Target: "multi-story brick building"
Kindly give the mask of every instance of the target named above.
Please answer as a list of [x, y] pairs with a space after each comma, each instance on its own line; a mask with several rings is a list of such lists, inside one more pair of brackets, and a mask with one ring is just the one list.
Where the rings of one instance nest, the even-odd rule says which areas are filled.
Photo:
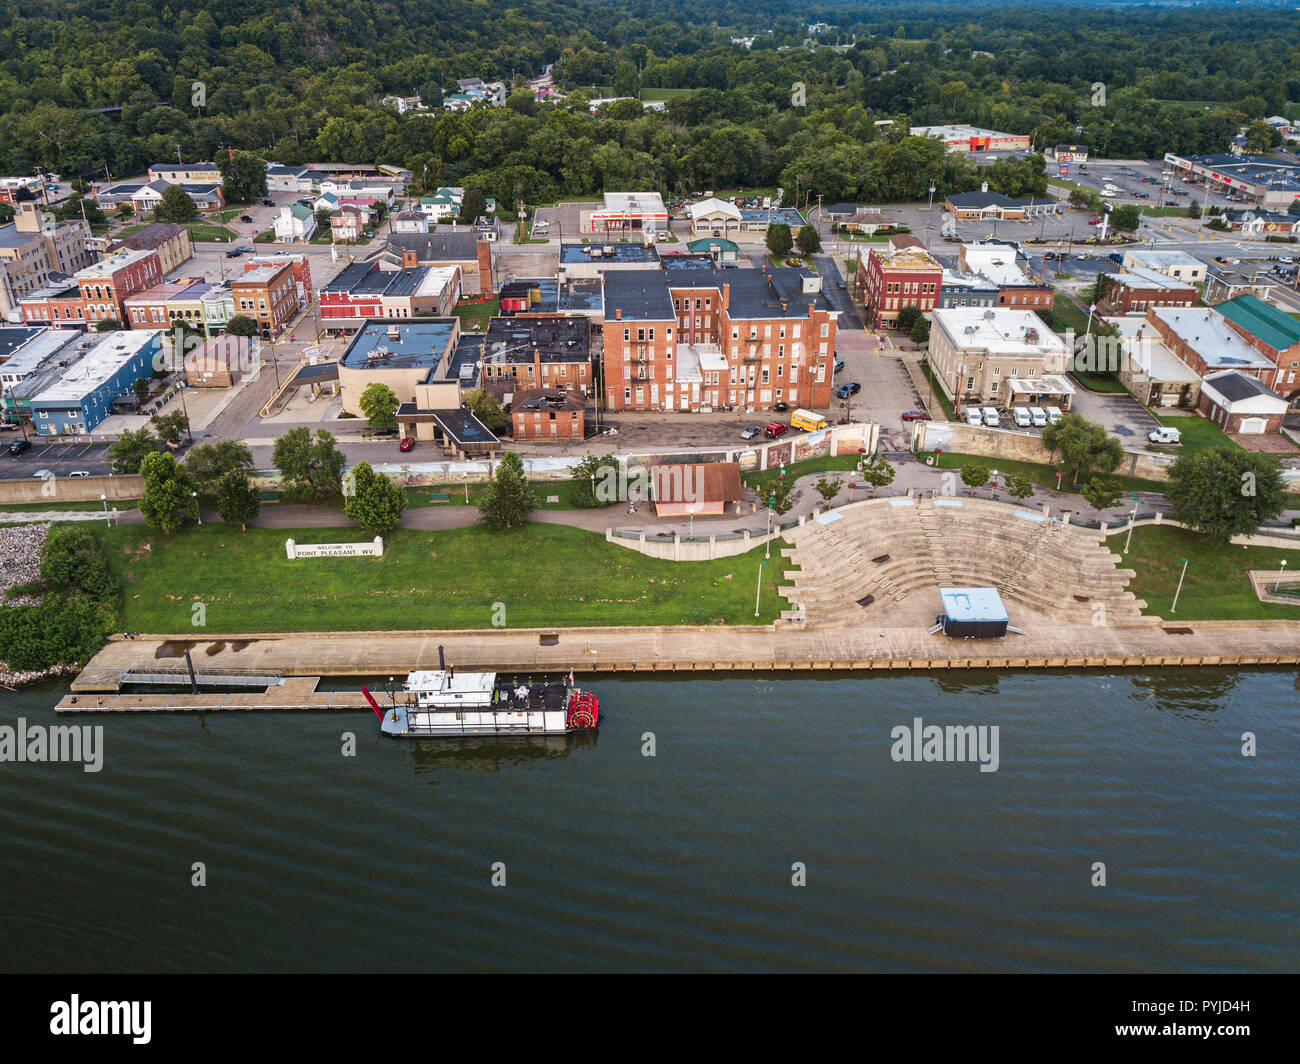
[[109, 245], [108, 250], [109, 255], [120, 250], [157, 250], [161, 269], [165, 276], [190, 259], [193, 252], [189, 229], [184, 226], [165, 223], [153, 223]]
[[338, 332], [356, 330], [372, 319], [406, 319], [416, 317], [444, 317], [451, 314], [459, 298], [461, 276], [458, 266], [437, 267], [419, 266], [395, 270], [383, 269], [369, 262], [354, 262], [347, 266], [322, 288], [320, 296], [320, 318], [323, 329]]
[[584, 395], [592, 391], [593, 381], [589, 324], [585, 317], [556, 316], [498, 317], [490, 321], [482, 354], [481, 385], [498, 394], [542, 389], [548, 392], [571, 391]]
[[1134, 313], [1144, 313], [1149, 307], [1172, 306], [1189, 307], [1198, 304], [1198, 293], [1192, 284], [1153, 270], [1137, 268], [1135, 269], [1104, 274], [1109, 284], [1097, 308], [1103, 313], [1120, 315]]
[[607, 275], [604, 280], [603, 368], [605, 397], [610, 410], [644, 410], [771, 409], [778, 401], [811, 408], [829, 408], [838, 312], [822, 292], [820, 278], [801, 269], [719, 269], [698, 259], [666, 263], [661, 275], [642, 272]]
[[1047, 402], [1069, 409], [1075, 388], [1064, 379], [1068, 358], [1066, 344], [1033, 313], [1025, 310], [967, 308], [934, 311], [927, 358], [938, 387], [957, 405], [978, 404], [1009, 406], [1017, 402]]
[[514, 393], [510, 408], [514, 439], [550, 439], [583, 440], [585, 433], [585, 410], [587, 398], [584, 392], [557, 388], [548, 388]]
[[299, 309], [293, 272], [289, 262], [278, 265], [264, 265], [256, 267], [229, 281], [237, 315], [257, 320], [262, 339], [271, 339], [295, 317]]
[[308, 308], [315, 298], [310, 260], [306, 254], [279, 252], [271, 255], [256, 255], [242, 260], [245, 273], [260, 266], [289, 264], [293, 275], [299, 307]]
[[869, 327], [876, 329], [897, 327], [898, 311], [907, 306], [915, 306], [924, 313], [931, 311], [938, 305], [943, 278], [943, 268], [914, 237], [892, 237], [886, 250], [871, 250], [858, 264], [857, 281]]
[[1257, 378], [1270, 387], [1279, 370], [1272, 360], [1252, 346], [1214, 307], [1154, 307], [1148, 309], [1146, 317], [1170, 351], [1191, 368], [1203, 379], [1213, 373], [1235, 370]]
[[69, 275], [94, 263], [97, 256], [86, 244], [92, 234], [82, 220], [55, 222], [52, 215], [44, 215], [36, 203], [19, 203], [13, 222], [0, 227], [0, 315], [6, 316], [17, 307], [20, 300], [46, 287], [57, 273]]
[[1287, 398], [1292, 407], [1300, 404], [1300, 322], [1279, 308], [1254, 296], [1245, 295], [1220, 304], [1215, 308], [1224, 318], [1230, 328], [1275, 365], [1276, 371], [1269, 383], [1273, 389]]

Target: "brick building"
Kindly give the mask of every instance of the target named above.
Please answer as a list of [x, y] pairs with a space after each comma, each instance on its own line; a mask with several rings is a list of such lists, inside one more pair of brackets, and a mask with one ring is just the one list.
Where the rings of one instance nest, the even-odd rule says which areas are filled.
[[1148, 309], [1146, 319], [1155, 329], [1163, 344], [1202, 378], [1218, 372], [1233, 370], [1255, 377], [1267, 384], [1273, 380], [1278, 368], [1268, 357], [1256, 349], [1228, 323], [1227, 319], [1213, 307], [1154, 307]]
[[1145, 312], [1149, 307], [1192, 307], [1199, 302], [1198, 294], [1193, 284], [1153, 270], [1137, 268], [1132, 270], [1107, 273], [1108, 287], [1098, 306], [1101, 313], [1120, 315]]
[[119, 250], [157, 250], [162, 273], [166, 275], [190, 259], [193, 253], [189, 229], [184, 226], [165, 223], [152, 223], [108, 246], [109, 255]]
[[1287, 401], [1255, 377], [1236, 371], [1229, 370], [1207, 376], [1203, 381], [1198, 409], [1226, 433], [1252, 435], [1279, 431], [1288, 408]]
[[497, 317], [490, 321], [482, 353], [481, 385], [497, 394], [542, 390], [550, 391], [572, 391], [585, 396], [592, 390], [594, 379], [591, 357], [590, 330], [586, 317], [555, 316]]
[[230, 286], [237, 314], [257, 321], [261, 337], [266, 340], [275, 337], [296, 315], [299, 309], [293, 272], [289, 262], [278, 265], [266, 265], [258, 266], [231, 280]]
[[1229, 327], [1276, 366], [1276, 371], [1268, 383], [1276, 391], [1287, 397], [1292, 406], [1300, 405], [1300, 382], [1296, 379], [1300, 371], [1300, 322], [1276, 306], [1266, 303], [1253, 295], [1238, 297], [1218, 305], [1215, 309], [1223, 316]]
[[515, 439], [553, 439], [582, 440], [585, 434], [585, 410], [587, 398], [583, 392], [558, 388], [525, 391], [514, 394], [510, 407], [513, 435]]
[[858, 263], [857, 284], [863, 301], [867, 323], [873, 329], [897, 327], [898, 311], [907, 306], [915, 306], [924, 313], [931, 311], [938, 305], [943, 279], [943, 268], [919, 243], [891, 237], [889, 249], [882, 251], [872, 250]]
[[603, 370], [606, 397], [610, 410], [654, 410], [771, 409], [777, 401], [812, 408], [829, 408], [838, 312], [821, 290], [821, 279], [801, 269], [718, 269], [706, 261], [685, 259], [666, 263], [662, 273], [635, 272], [607, 275], [604, 279]]
[[1054, 292], [1049, 285], [1030, 276], [1017, 262], [1018, 253], [1014, 246], [1002, 244], [963, 244], [959, 251], [959, 269], [977, 275], [994, 284], [998, 290], [995, 306], [1016, 309], [1049, 309], [1053, 306]]

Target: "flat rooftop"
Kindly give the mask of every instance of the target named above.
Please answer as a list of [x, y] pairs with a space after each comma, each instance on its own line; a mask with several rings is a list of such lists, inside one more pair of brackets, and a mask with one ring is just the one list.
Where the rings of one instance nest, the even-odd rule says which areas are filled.
[[35, 370], [42, 362], [74, 341], [82, 339], [84, 334], [73, 330], [61, 330], [44, 327], [2, 327], [0, 331], [0, 364], [0, 374], [26, 374]]
[[1237, 333], [1216, 309], [1205, 307], [1159, 307], [1148, 311], [1175, 335], [1211, 369], [1259, 369], [1272, 368], [1274, 364]]
[[1124, 271], [1109, 272], [1104, 274], [1113, 281], [1127, 287], [1146, 290], [1159, 290], [1185, 292], [1195, 292], [1195, 286], [1190, 283], [1170, 276], [1153, 269], [1140, 267]]
[[807, 223], [803, 215], [793, 208], [779, 207], [771, 208], [742, 208], [739, 213], [742, 224], [753, 223], [787, 224], [795, 231]]
[[606, 244], [562, 244], [559, 259], [560, 264], [589, 262], [600, 263], [604, 262], [617, 263], [658, 263], [659, 259], [658, 251], [654, 246], [635, 243], [610, 243]]
[[118, 270], [137, 263], [155, 253], [153, 249], [124, 249], [113, 253], [101, 261], [76, 272], [72, 276], [79, 281], [87, 279], [102, 278], [108, 278]]
[[105, 334], [103, 339], [93, 346], [76, 362], [65, 368], [56, 380], [44, 384], [42, 390], [30, 397], [34, 403], [78, 403], [102, 386], [143, 349], [156, 342], [161, 335], [160, 330], [127, 330]]
[[1007, 356], [1040, 357], [1047, 353], [1065, 354], [1065, 343], [1031, 311], [1006, 308], [951, 308], [932, 311], [933, 322], [945, 331], [957, 349], [976, 349]]
[[1153, 380], [1175, 383], [1199, 383], [1200, 376], [1182, 361], [1164, 344], [1155, 328], [1143, 318], [1129, 316], [1105, 317], [1106, 322], [1116, 328], [1125, 342], [1125, 354]]
[[340, 361], [341, 365], [350, 369], [370, 367], [387, 369], [436, 368], [445, 355], [450, 356], [449, 347], [457, 322], [451, 318], [391, 322], [377, 321], [367, 322], [356, 335]]
[[544, 362], [581, 362], [590, 360], [589, 322], [583, 317], [551, 316], [524, 317], [495, 317], [489, 322], [482, 358], [488, 364], [520, 364], [532, 362], [535, 354]]
[[660, 194], [653, 192], [605, 192], [603, 199], [603, 210], [607, 212], [619, 212], [633, 214], [667, 214]]

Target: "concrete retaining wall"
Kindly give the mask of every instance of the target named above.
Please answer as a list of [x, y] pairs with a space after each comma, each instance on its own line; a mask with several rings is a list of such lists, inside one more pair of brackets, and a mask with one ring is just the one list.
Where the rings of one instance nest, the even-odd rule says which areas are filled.
[[[915, 423], [913, 440], [914, 450], [931, 451], [938, 449], [949, 452], [1054, 465], [1054, 454], [1044, 447], [1039, 436], [1011, 430], [972, 426], [961, 422], [929, 422]], [[1113, 474], [1166, 482], [1169, 478], [1168, 471], [1177, 456], [1127, 449], [1123, 461]]]
[[101, 493], [108, 501], [141, 499], [144, 489], [143, 478], [137, 475], [117, 475], [109, 476], [36, 478], [0, 480], [0, 505], [84, 502], [100, 505]]
[[[665, 539], [640, 532], [635, 539], [615, 535], [613, 529], [606, 529], [605, 541], [636, 551], [650, 557], [674, 561], [702, 561], [741, 555], [771, 540], [778, 539], [783, 533], [778, 530], [768, 533], [751, 533], [747, 530], [741, 538], [719, 540], [716, 535], [691, 538], [675, 536], [671, 539]], [[800, 526], [805, 522], [802, 516], [799, 520]]]

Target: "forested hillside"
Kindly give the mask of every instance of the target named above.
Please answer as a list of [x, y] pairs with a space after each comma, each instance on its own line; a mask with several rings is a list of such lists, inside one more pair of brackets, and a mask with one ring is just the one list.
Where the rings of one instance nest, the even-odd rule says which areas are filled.
[[[979, 180], [967, 165], [905, 135], [907, 125], [961, 121], [1035, 135], [1037, 144], [1084, 140], [1099, 154], [1122, 157], [1221, 150], [1243, 122], [1282, 111], [1300, 92], [1300, 54], [1292, 14], [1278, 11], [973, 6], [968, 4], [803, 6], [751, 0], [682, 9], [666, 2], [597, 3], [592, 0], [535, 0], [508, 7], [480, 1], [228, 0], [155, 4], [121, 0], [10, 1], [0, 31], [0, 173], [27, 174], [39, 166], [72, 177], [127, 176], [158, 160], [210, 158], [227, 145], [283, 162], [373, 160], [406, 165], [430, 183], [468, 184], [507, 202], [638, 186], [668, 189], [778, 184], [835, 199], [919, 199], [934, 178], [944, 192]], [[446, 115], [401, 115], [378, 104], [384, 94], [417, 92], [437, 104], [441, 87], [468, 75], [519, 82], [554, 61], [558, 86], [572, 93], [564, 105], [537, 104], [524, 90], [512, 91], [507, 106]], [[645, 89], [695, 90], [671, 96], [663, 113], [644, 113], [636, 101], [615, 102], [593, 117], [586, 104], [592, 91], [631, 96]], [[987, 177], [1004, 192], [1034, 192], [1042, 177], [1005, 165]], [[791, 103], [796, 82], [805, 86], [805, 104]], [[828, 31], [810, 36], [811, 21], [828, 22]], [[730, 43], [733, 36], [754, 37], [752, 48]], [[1105, 106], [1097, 106], [1096, 82], [1105, 84]]]

